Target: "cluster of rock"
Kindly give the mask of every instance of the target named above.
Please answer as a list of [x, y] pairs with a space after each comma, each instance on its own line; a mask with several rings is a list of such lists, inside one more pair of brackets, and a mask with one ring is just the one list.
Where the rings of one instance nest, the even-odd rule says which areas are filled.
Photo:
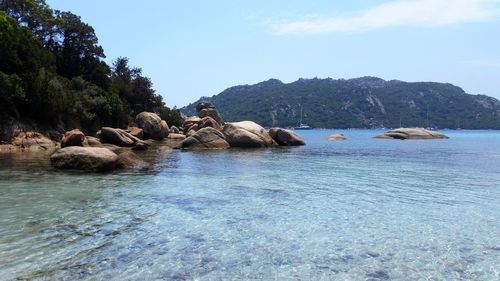
[[226, 149], [231, 147], [244, 148], [254, 148], [284, 146], [292, 146], [305, 145], [304, 140], [293, 131], [281, 128], [273, 128], [268, 131], [256, 123], [251, 121], [245, 121], [225, 123], [215, 107], [211, 103], [202, 102], [197, 105], [198, 116], [191, 116], [186, 118], [182, 126], [181, 130], [186, 136], [179, 147], [183, 149]]
[[[189, 150], [212, 149], [226, 149], [232, 147], [249, 148], [305, 145], [304, 140], [292, 131], [281, 128], [273, 128], [268, 131], [259, 125], [251, 121], [245, 121], [230, 123], [225, 123], [216, 108], [211, 103], [201, 103], [197, 105], [198, 116], [186, 117], [180, 128], [173, 126], [169, 128], [167, 123], [154, 113], [148, 112], [143, 112], [137, 115], [135, 122], [138, 127], [131, 127], [126, 130], [117, 128], [102, 127], [96, 137], [86, 136], [82, 131], [75, 129], [64, 133], [61, 142], [61, 148], [51, 155], [50, 160], [54, 167], [62, 169], [73, 169], [102, 172], [115, 170], [120, 168], [143, 169], [150, 166], [131, 150], [146, 150], [152, 141], [160, 141], [164, 144], [176, 148]], [[121, 148], [132, 148], [127, 151]]]
[[138, 114], [135, 121], [138, 127], [131, 127], [126, 130], [117, 128], [104, 127], [97, 133], [97, 137], [86, 136], [81, 130], [75, 129], [64, 133], [61, 142], [61, 148], [51, 155], [50, 160], [52, 165], [57, 168], [64, 169], [74, 169], [103, 172], [110, 171], [121, 168], [134, 169], [144, 169], [149, 167], [149, 164], [144, 161], [136, 154], [128, 149], [124, 151], [120, 148], [130, 148], [133, 150], [144, 150], [148, 149], [150, 140], [155, 140], [160, 141], [168, 137], [170, 130], [167, 123], [156, 114], [151, 112], [143, 112]]
[[423, 128], [397, 128], [399, 129], [390, 130], [382, 134], [374, 137], [376, 138], [385, 139], [397, 139], [401, 140], [414, 139], [448, 139], [449, 137], [443, 134], [433, 131], [428, 130]]

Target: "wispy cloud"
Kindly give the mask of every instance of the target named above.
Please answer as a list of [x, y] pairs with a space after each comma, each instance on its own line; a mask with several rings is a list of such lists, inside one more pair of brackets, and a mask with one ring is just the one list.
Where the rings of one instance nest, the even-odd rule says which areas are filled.
[[299, 20], [291, 20], [268, 22], [271, 27], [272, 33], [280, 35], [303, 35], [340, 32], [358, 32], [390, 27], [439, 27], [464, 23], [488, 21], [497, 18], [500, 14], [499, 0], [413, 0], [403, 1], [402, 0], [389, 2], [347, 15], [332, 16], [328, 17], [322, 16], [306, 17]]

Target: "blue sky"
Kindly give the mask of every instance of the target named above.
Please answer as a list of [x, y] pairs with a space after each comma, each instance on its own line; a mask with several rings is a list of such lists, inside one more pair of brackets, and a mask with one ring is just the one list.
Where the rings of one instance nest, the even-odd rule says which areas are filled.
[[141, 67], [144, 74], [152, 78], [157, 93], [163, 95], [167, 105], [180, 107], [196, 100], [201, 96], [212, 96], [231, 86], [256, 83], [272, 77], [290, 83], [300, 78], [351, 78], [363, 76], [375, 76], [390, 80], [450, 82], [473, 94], [484, 94], [500, 98], [500, 0], [355, 0], [351, 1], [331, 0], [261, 0], [245, 1], [223, 0], [200, 1], [188, 0], [143, 1], [121, 0], [48, 0], [49, 5], [55, 9], [70, 11], [81, 16], [83, 20], [93, 26], [110, 62], [120, 55], [128, 57], [132, 65]]

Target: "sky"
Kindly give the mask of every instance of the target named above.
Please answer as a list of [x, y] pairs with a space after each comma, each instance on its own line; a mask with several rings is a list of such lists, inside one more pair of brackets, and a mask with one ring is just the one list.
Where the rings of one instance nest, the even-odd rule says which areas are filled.
[[223, 0], [145, 0], [141, 1], [123, 0], [46, 0], [52, 8], [75, 13], [94, 28], [107, 57], [106, 61], [110, 63], [119, 56], [128, 57], [131, 65], [141, 67], [144, 74], [152, 79], [156, 92], [162, 95], [167, 105], [181, 107], [195, 101], [202, 96], [212, 96], [231, 86], [257, 83], [274, 77], [288, 83], [301, 78], [352, 78], [364, 76], [374, 76], [389, 80], [448, 82], [461, 87], [470, 94], [483, 94], [500, 98], [500, 0], [299, 0], [259, 0], [245, 1]]

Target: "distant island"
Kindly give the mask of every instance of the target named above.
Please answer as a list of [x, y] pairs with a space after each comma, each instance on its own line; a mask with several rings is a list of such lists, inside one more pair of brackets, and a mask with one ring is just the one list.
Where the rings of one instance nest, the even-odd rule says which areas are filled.
[[374, 77], [364, 77], [353, 79], [300, 79], [291, 83], [286, 83], [273, 79], [253, 85], [242, 85], [229, 88], [217, 95], [210, 97], [203, 97], [180, 110], [185, 114], [192, 115], [196, 113], [196, 104], [203, 101], [211, 102], [218, 108], [224, 120], [232, 121], [251, 120], [267, 127], [278, 126], [289, 127], [298, 126], [302, 107], [303, 115], [303, 122], [314, 128], [378, 128], [419, 127], [462, 129], [500, 129], [500, 101], [490, 96], [467, 94], [462, 88], [446, 83], [424, 82], [413, 83], [395, 80], [387, 81]]

